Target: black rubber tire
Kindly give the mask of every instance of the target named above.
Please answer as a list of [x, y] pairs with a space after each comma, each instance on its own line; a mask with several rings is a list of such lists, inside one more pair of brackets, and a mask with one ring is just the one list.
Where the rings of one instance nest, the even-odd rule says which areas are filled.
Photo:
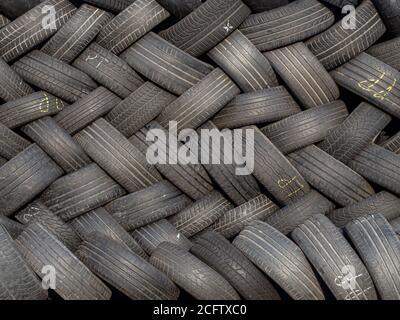
[[387, 190], [400, 195], [400, 156], [396, 155], [396, 154], [377, 145], [370, 145], [362, 151], [349, 163], [349, 167], [357, 172], [368, 180], [376, 184], [381, 186]]
[[21, 254], [18, 250], [16, 245], [8, 232], [0, 222], [0, 241], [1, 245], [0, 254], [0, 267], [1, 271], [0, 278], [0, 298], [3, 300], [47, 300], [47, 291], [43, 289], [37, 277], [25, 261]]
[[167, 11], [154, 0], [137, 0], [119, 14], [106, 25], [100, 32], [97, 38], [97, 43], [115, 54], [119, 54], [144, 35], [170, 16], [169, 12]]
[[215, 232], [206, 232], [196, 237], [191, 252], [196, 256], [223, 276], [238, 292], [245, 300], [280, 300], [279, 294], [262, 272], [252, 264], [250, 260], [239, 250], [221, 235]]
[[81, 240], [77, 233], [67, 224], [58, 216], [48, 208], [40, 201], [34, 201], [29, 204], [22, 210], [17, 214], [19, 220], [27, 225], [31, 223], [39, 223], [59, 239], [69, 250], [74, 251], [76, 250]]
[[385, 111], [400, 119], [400, 90], [397, 84], [400, 77], [400, 72], [379, 60], [365, 53], [362, 53], [347, 63], [331, 72], [332, 76], [339, 85], [354, 93]]
[[[155, 165], [159, 172], [183, 192], [193, 199], [197, 200], [210, 193], [213, 189], [212, 183], [204, 167], [200, 164], [195, 165], [189, 164], [182, 164], [178, 159], [177, 164], [157, 164]], [[156, 122], [152, 121], [129, 139], [131, 143], [141, 150], [143, 154], [147, 153], [149, 146], [153, 144], [145, 139], [150, 129], [155, 129], [162, 130], [167, 138], [166, 140], [167, 144], [165, 149], [160, 145], [159, 152], [165, 152], [168, 160], [169, 157], [179, 159], [180, 155], [173, 152], [173, 148], [169, 148], [168, 135], [170, 133]], [[179, 141], [178, 143], [178, 150], [184, 147]]]
[[263, 52], [286, 46], [304, 40], [322, 32], [332, 26], [335, 20], [334, 14], [322, 4], [315, 0], [298, 0], [271, 10], [256, 14], [250, 15], [243, 23], [240, 27], [240, 30], [259, 50]]
[[382, 146], [386, 149], [397, 154], [400, 154], [400, 132], [398, 132], [398, 133], [383, 143]]
[[244, 92], [252, 92], [263, 89], [278, 86], [278, 81], [274, 72], [269, 62], [263, 54], [238, 30], [235, 30], [231, 35], [221, 42], [215, 47], [209, 51], [207, 55], [222, 69], [228, 74], [241, 89]]
[[69, 173], [78, 170], [92, 162], [77, 142], [73, 140], [71, 136], [62, 128], [57, 124], [53, 118], [49, 117], [46, 117], [30, 123], [22, 128], [22, 131], [43, 149], [66, 173]]
[[95, 164], [90, 164], [55, 181], [39, 198], [47, 207], [58, 215], [62, 219], [66, 221], [97, 208], [125, 194], [125, 191], [100, 168]]
[[71, 63], [90, 43], [100, 31], [114, 16], [110, 13], [86, 4], [83, 4], [67, 22], [40, 50], [66, 63]]
[[367, 198], [375, 193], [374, 189], [365, 179], [345, 165], [314, 145], [312, 145], [289, 155], [289, 157], [296, 169], [300, 172], [310, 185], [337, 203], [344, 207], [354, 204]]
[[8, 160], [4, 158], [0, 157], [0, 167], [4, 165], [6, 163], [7, 163]]
[[10, 160], [29, 146], [30, 142], [25, 139], [1, 123], [0, 124], [0, 156], [5, 158], [6, 160]]
[[322, 1], [330, 4], [339, 8], [342, 8], [347, 5], [354, 5], [352, 6], [358, 5], [359, 0], [322, 0]]
[[193, 56], [198, 57], [207, 52], [214, 47], [236, 29], [247, 17], [251, 12], [249, 8], [240, 0], [209, 0], [203, 4], [191, 13], [174, 25], [160, 33], [162, 37], [176, 46]]
[[263, 220], [271, 214], [279, 209], [279, 207], [263, 194], [261, 194], [253, 199], [233, 209], [226, 212], [213, 224], [207, 230], [213, 230], [219, 233], [229, 239], [234, 237], [255, 220]]
[[73, 63], [73, 66], [86, 73], [97, 82], [110, 90], [122, 98], [126, 98], [143, 84], [143, 80], [125, 61], [120, 58], [96, 43], [92, 43]]
[[279, 210], [273, 212], [266, 217], [264, 221], [282, 233], [288, 235], [297, 227], [303, 223], [309, 218], [317, 214], [326, 214], [335, 209], [335, 205], [315, 190], [312, 190], [303, 197]]
[[235, 97], [223, 108], [216, 114], [212, 120], [215, 125], [220, 129], [229, 128], [238, 128], [246, 125], [269, 123], [283, 119], [301, 111], [301, 110], [297, 103], [286, 89], [286, 88], [281, 86], [271, 88], [249, 93], [239, 95]]
[[393, 230], [400, 238], [400, 217], [395, 219], [391, 221], [390, 220], [390, 224], [393, 229]]
[[390, 66], [400, 71], [400, 36], [398, 37], [373, 46], [365, 52], [376, 58]]
[[197, 8], [203, 3], [206, 1], [204, 0], [157, 0], [160, 4], [172, 14], [179, 19], [183, 18], [189, 14]]
[[217, 220], [226, 212], [234, 208], [232, 204], [217, 191], [212, 191], [209, 195], [202, 198], [187, 207], [178, 213], [170, 217], [168, 221], [175, 226], [178, 231], [188, 238], [192, 237], [214, 223]]
[[147, 254], [152, 255], [159, 245], [164, 242], [172, 243], [177, 245], [186, 251], [189, 251], [193, 244], [170, 223], [166, 219], [158, 220], [158, 221], [136, 229], [131, 233], [133, 237], [145, 251]]
[[337, 300], [377, 300], [377, 295], [371, 278], [366, 268], [361, 260], [341, 232], [328, 218], [321, 214], [317, 214], [310, 218], [294, 230], [291, 235], [294, 240], [299, 246], [327, 285]]
[[330, 131], [324, 141], [318, 144], [319, 149], [320, 148], [338, 160], [346, 164], [347, 164], [369, 144], [374, 140], [390, 121], [391, 117], [373, 106], [366, 103], [361, 103], [350, 115], [347, 119], [343, 121], [341, 125]]
[[274, 69], [280, 76], [300, 102], [304, 108], [309, 108], [314, 107], [332, 102], [338, 99], [340, 95], [339, 89], [330, 75], [318, 60], [304, 44], [301, 42], [286, 47], [265, 53], [265, 55], [271, 63]]
[[5, 229], [13, 239], [19, 236], [19, 234], [23, 231], [25, 227], [24, 225], [13, 220], [5, 216], [1, 215], [0, 216], [0, 226], [3, 226]]
[[289, 161], [267, 137], [255, 126], [245, 127], [254, 130], [254, 175], [279, 202], [284, 205], [301, 197], [311, 190], [306, 181]]
[[199, 300], [240, 300], [239, 295], [226, 279], [222, 277], [219, 273], [203, 262], [187, 251], [175, 244], [164, 242], [156, 249], [150, 258], [150, 263], [163, 272], [173, 281], [192, 296]]
[[355, 219], [364, 215], [380, 213], [388, 220], [390, 221], [400, 216], [400, 199], [397, 197], [385, 191], [380, 192], [371, 196], [366, 199], [352, 205], [342, 208], [331, 211], [327, 216], [339, 227], [344, 227], [348, 223]]
[[[32, 9], [8, 24], [0, 30], [0, 57], [4, 59], [7, 62], [14, 60], [29, 51], [48, 38], [58, 30], [69, 20], [74, 13], [76, 9], [68, 0], [45, 0]], [[46, 25], [47, 28], [44, 28], [44, 23], [49, 20], [49, 11], [44, 9], [49, 8], [49, 6], [53, 8], [55, 12], [55, 18], [50, 22], [54, 22], [54, 25]], [[15, 2], [9, 7], [16, 7]], [[57, 28], [52, 28], [54, 26]]]
[[396, 36], [400, 36], [400, 0], [372, 0], [377, 9], [381, 16], [388, 30], [391, 34]]
[[0, 98], [7, 102], [10, 101], [16, 100], [23, 97], [33, 93], [33, 89], [26, 83], [23, 80], [4, 60], [0, 58]]
[[66, 108], [54, 117], [54, 120], [71, 135], [83, 129], [94, 121], [108, 113], [121, 102], [121, 99], [109, 90], [103, 87], [98, 87], [86, 96]]
[[39, 223], [34, 222], [27, 227], [16, 240], [18, 247], [25, 259], [36, 273], [43, 278], [42, 268], [49, 265], [54, 267], [56, 271], [56, 287], [55, 291], [65, 300], [108, 300], [111, 296], [111, 290], [99, 279], [61, 242], [52, 233]]
[[314, 273], [306, 258], [298, 246], [288, 238], [274, 228], [263, 222], [259, 221], [254, 221], [251, 225], [246, 227], [235, 239], [232, 243], [246, 256], [269, 277], [284, 290], [288, 293], [290, 297], [296, 300], [323, 300], [324, 296]]
[[106, 205], [105, 208], [118, 222], [123, 227], [129, 231], [178, 213], [192, 203], [192, 202], [187, 196], [183, 194], [167, 180], [163, 180], [147, 188], [128, 195], [115, 200]]
[[153, 32], [150, 32], [127, 49], [120, 57], [126, 61], [132, 68], [139, 72], [147, 78], [165, 89], [175, 94], [180, 95], [192, 87], [213, 70], [212, 66], [197, 59], [180, 49], [176, 47]]
[[90, 157], [98, 164], [129, 192], [134, 192], [150, 186], [155, 183], [159, 182], [162, 178], [154, 166], [150, 165], [147, 161], [145, 156], [133, 145], [116, 129], [105, 120], [101, 118], [75, 135], [74, 137]]
[[0, 168], [0, 194], [0, 214], [9, 216], [22, 207], [34, 198], [55, 180], [63, 174], [62, 170], [39, 146], [34, 143], [9, 161]]
[[171, 280], [164, 274], [158, 270], [145, 260], [134, 253], [121, 243], [107, 237], [103, 234], [99, 233], [92, 233], [89, 239], [84, 241], [80, 246], [77, 252], [77, 256], [91, 269], [101, 278], [133, 300], [176, 300], [179, 295], [179, 290]]
[[51, 116], [60, 112], [67, 105], [60, 99], [44, 91], [39, 91], [25, 97], [5, 103], [5, 104], [0, 105], [0, 122], [7, 127], [12, 129], [46, 116]]
[[346, 233], [352, 242], [356, 250], [366, 266], [374, 282], [381, 299], [386, 300], [400, 300], [400, 240], [385, 218], [379, 214], [380, 213], [371, 215], [360, 217], [348, 224], [345, 229]]
[[38, 50], [34, 50], [13, 64], [13, 68], [25, 81], [54, 95], [69, 102], [75, 102], [89, 94], [92, 91], [97, 88], [97, 84], [86, 74], [79, 70], [65, 63]]
[[282, 153], [286, 154], [320, 141], [324, 140], [328, 133], [342, 123], [349, 115], [346, 105], [341, 101], [336, 101], [331, 103], [326, 104], [306, 110], [269, 125], [261, 129], [261, 130]]
[[167, 92], [148, 81], [145, 83], [121, 102], [110, 111], [105, 118], [108, 122], [121, 132], [125, 137], [129, 138], [134, 134], [159, 115], [163, 109], [175, 100], [177, 97]]
[[91, 211], [71, 220], [69, 224], [79, 236], [79, 237], [85, 241], [91, 242], [93, 233], [97, 232], [102, 234], [113, 240], [122, 244], [127, 248], [143, 258], [147, 260], [148, 256], [144, 251], [132, 237], [104, 208], [100, 207], [98, 209]]
[[253, 13], [257, 13], [262, 12], [280, 7], [288, 4], [290, 0], [244, 0], [243, 2], [250, 8]]
[[[231, 147], [220, 145], [220, 149], [216, 150], [216, 146], [212, 147], [215, 136], [211, 136], [208, 141], [209, 145], [208, 146], [202, 145], [202, 141], [199, 141], [200, 148], [199, 152], [200, 156], [204, 152], [211, 157], [216, 157], [216, 159], [224, 159], [226, 154], [233, 156], [231, 164], [224, 163], [220, 160], [220, 164], [213, 164], [211, 160], [209, 164], [203, 163], [203, 165], [213, 180], [221, 189], [224, 194], [236, 205], [240, 205], [252, 199], [261, 193], [259, 186], [255, 178], [251, 174], [250, 170], [243, 168], [243, 164], [246, 162], [242, 153], [243, 150], [238, 150], [238, 146], [233, 142]], [[201, 130], [206, 129], [216, 133], [218, 132], [218, 129], [210, 120], [203, 125], [198, 129]], [[227, 133], [227, 131], [219, 132], [220, 136]], [[234, 133], [230, 132], [230, 137], [234, 137]], [[243, 172], [238, 172], [237, 169], [242, 169]], [[201, 136], [201, 132], [199, 132], [199, 136]]]
[[137, 0], [85, 0], [85, 2], [92, 4], [96, 6], [110, 11], [119, 13], [125, 9], [130, 5]]
[[170, 121], [177, 121], [177, 131], [187, 128], [195, 129], [212, 117], [240, 92], [239, 89], [221, 69], [217, 68], [199, 82], [166, 107], [156, 119], [163, 127], [167, 127]]
[[[324, 32], [317, 35], [306, 42], [306, 44], [313, 53], [326, 69], [331, 70], [347, 62], [366, 50], [372, 45], [385, 33], [386, 29], [385, 25], [371, 0], [364, 0], [356, 9], [355, 13], [356, 19], [355, 18], [356, 29], [349, 28], [344, 30], [343, 24], [347, 26], [346, 21], [340, 21]], [[344, 19], [349, 19], [345, 17]]]
[[0, 4], [0, 10], [3, 14], [11, 19], [14, 19], [22, 15], [43, 1], [44, 0], [2, 0]]

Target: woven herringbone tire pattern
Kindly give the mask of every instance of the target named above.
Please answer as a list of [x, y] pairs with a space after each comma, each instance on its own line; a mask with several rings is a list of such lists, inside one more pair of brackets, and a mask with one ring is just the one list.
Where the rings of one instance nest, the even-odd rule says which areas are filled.
[[237, 300], [400, 299], [399, 261], [400, 207], [400, 67], [399, 0], [0, 0], [0, 300], [121, 300], [179, 300], [178, 305], [194, 299]]

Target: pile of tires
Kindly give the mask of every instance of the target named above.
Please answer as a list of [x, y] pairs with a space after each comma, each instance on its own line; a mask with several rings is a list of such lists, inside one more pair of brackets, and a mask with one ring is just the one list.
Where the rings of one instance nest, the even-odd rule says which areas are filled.
[[[287, 300], [400, 300], [400, 0], [383, 0], [259, 0], [123, 0], [29, 0], [0, 2], [0, 300], [103, 300], [127, 298], [137, 300], [177, 300], [183, 296], [207, 300]], [[243, 160], [243, 147], [250, 142], [254, 151], [252, 171], [244, 175], [237, 174], [239, 162], [204, 163], [198, 154], [210, 147], [201, 143], [195, 153], [186, 140], [177, 141], [180, 152], [171, 147], [170, 123], [174, 123], [176, 132], [198, 132], [207, 129], [220, 134], [243, 129], [252, 131], [252, 138], [231, 145], [230, 151]], [[154, 130], [166, 135], [165, 151], [170, 162], [152, 164], [147, 155], [152, 143], [148, 137]], [[199, 162], [187, 163], [181, 149]], [[224, 144], [216, 150], [227, 156]]]

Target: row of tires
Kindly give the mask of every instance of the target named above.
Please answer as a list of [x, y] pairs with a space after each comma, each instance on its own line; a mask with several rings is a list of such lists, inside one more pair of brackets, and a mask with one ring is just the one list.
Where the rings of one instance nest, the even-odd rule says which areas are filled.
[[[25, 1], [26, 7], [11, 6], [5, 0], [0, 6], [0, 36], [0, 126], [0, 299], [47, 299], [55, 294], [64, 299], [110, 299], [116, 289], [131, 299], [178, 299], [182, 290], [197, 299], [312, 300], [330, 299], [351, 300], [400, 299], [400, 134], [385, 137], [384, 130], [397, 129], [400, 115], [399, 68], [399, 8], [391, 1], [282, 0], [272, 1], [210, 0], [206, 1], [144, 0], [70, 2], [66, 0]], [[178, 129], [226, 131], [249, 128], [254, 134], [254, 169], [251, 175], [236, 175], [236, 169], [245, 162], [241, 147], [233, 145], [236, 162], [218, 164], [184, 164], [184, 154], [195, 154], [185, 141], [176, 141], [181, 152], [164, 145], [166, 156], [178, 162], [150, 165], [145, 157], [151, 142], [146, 138], [153, 128], [169, 137], [169, 121], [175, 121]], [[356, 5], [356, 27], [348, 30], [333, 13], [348, 4]], [[43, 24], [49, 4], [55, 11], [55, 29]], [[46, 270], [54, 270], [55, 284], [48, 283]], [[210, 145], [199, 144], [199, 150], [210, 152]], [[349, 105], [348, 96], [363, 99]], [[385, 34], [390, 40], [375, 44]]]

